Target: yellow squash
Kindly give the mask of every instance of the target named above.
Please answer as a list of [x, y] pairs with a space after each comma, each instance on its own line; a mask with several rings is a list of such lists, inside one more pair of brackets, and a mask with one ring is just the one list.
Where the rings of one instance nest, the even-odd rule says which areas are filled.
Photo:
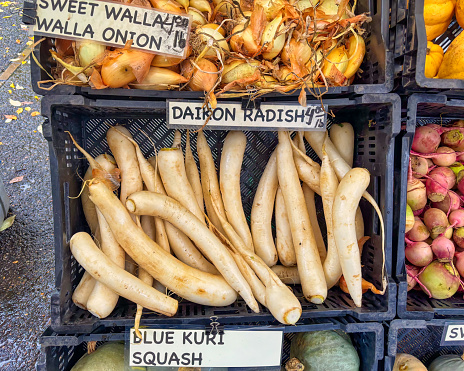
[[444, 33], [447, 29], [454, 15], [456, 0], [424, 0], [424, 19], [426, 28], [427, 40], [433, 40], [437, 37]]
[[425, 64], [425, 77], [430, 78], [434, 78], [437, 74], [441, 64], [443, 60], [444, 54], [443, 49], [438, 45], [428, 40], [427, 45], [427, 52]]
[[438, 78], [443, 79], [464, 79], [464, 67], [463, 69], [464, 61], [464, 31], [453, 40], [445, 54], [442, 62], [438, 71]]

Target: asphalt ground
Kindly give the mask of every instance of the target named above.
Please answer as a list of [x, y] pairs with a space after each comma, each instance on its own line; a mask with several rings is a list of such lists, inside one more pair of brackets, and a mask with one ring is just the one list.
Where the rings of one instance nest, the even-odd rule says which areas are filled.
[[[27, 59], [24, 64], [17, 61], [23, 57], [21, 54], [31, 42], [27, 30], [21, 27], [21, 16], [22, 2], [0, 2], [0, 70], [5, 81], [0, 81], [0, 177], [4, 184], [11, 203], [9, 215], [17, 215], [14, 224], [8, 229], [0, 233], [0, 371], [33, 370], [39, 353], [37, 339], [46, 327], [50, 316], [50, 295], [54, 287], [54, 256], [52, 206], [48, 152], [48, 144], [41, 134], [40, 98], [33, 91], [30, 84], [30, 65]], [[7, 76], [12, 71], [13, 67], [17, 67], [11, 76]]]

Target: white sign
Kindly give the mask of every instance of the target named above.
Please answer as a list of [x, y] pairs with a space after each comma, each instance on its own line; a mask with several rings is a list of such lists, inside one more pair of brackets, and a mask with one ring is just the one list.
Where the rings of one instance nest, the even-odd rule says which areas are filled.
[[247, 109], [242, 109], [241, 103], [228, 103], [218, 102], [217, 108], [211, 112], [206, 108], [202, 108], [203, 104], [199, 102], [191, 102], [175, 100], [168, 100], [167, 114], [167, 125], [171, 128], [198, 128], [202, 127], [209, 116], [211, 117], [207, 124], [208, 129], [216, 129], [220, 130], [238, 128], [236, 129], [261, 130], [286, 129], [287, 130], [307, 130], [326, 131], [327, 114], [319, 102], [315, 104], [304, 107], [298, 104], [270, 104], [262, 103], [258, 109], [253, 108]]
[[37, 0], [37, 5], [34, 32], [39, 35], [52, 36], [73, 39], [86, 39], [109, 45], [123, 47], [128, 40], [133, 40], [132, 47], [136, 49], [181, 57], [185, 54], [190, 28], [190, 16], [168, 13], [156, 10], [110, 2], [89, 0]]
[[266, 331], [246, 331], [226, 330], [222, 333], [209, 334], [202, 330], [147, 329], [140, 329], [142, 339], [137, 338], [133, 328], [130, 331], [130, 366], [156, 366], [189, 367], [268, 367], [280, 365], [283, 336], [283, 331], [270, 330]]
[[442, 337], [441, 341], [441, 345], [464, 345], [464, 323], [446, 323], [444, 328]]

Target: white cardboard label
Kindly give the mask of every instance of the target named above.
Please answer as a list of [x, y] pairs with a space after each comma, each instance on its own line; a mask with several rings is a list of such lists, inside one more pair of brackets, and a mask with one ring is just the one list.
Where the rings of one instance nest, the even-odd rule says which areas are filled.
[[130, 366], [156, 366], [189, 367], [268, 367], [280, 365], [283, 336], [283, 331], [279, 330], [259, 331], [246, 331], [226, 330], [221, 333], [209, 334], [202, 330], [156, 329], [140, 329], [142, 340], [138, 339], [135, 335], [133, 327], [130, 331]]
[[111, 2], [88, 0], [38, 0], [37, 5], [34, 32], [39, 35], [52, 36], [71, 39], [86, 39], [109, 45], [123, 47], [128, 40], [133, 40], [132, 48], [180, 57], [184, 56], [186, 49], [190, 27], [190, 16], [169, 13], [151, 9]]
[[441, 341], [441, 345], [464, 345], [464, 323], [446, 323], [444, 328], [442, 337]]
[[[327, 114], [319, 102], [315, 104], [304, 107], [298, 104], [270, 104], [262, 103], [259, 109], [242, 109], [241, 103], [230, 103], [218, 102], [217, 108], [213, 111], [210, 119], [207, 124], [208, 129], [216, 129], [220, 130], [237, 128], [242, 130], [246, 129], [251, 130], [270, 130], [275, 129], [298, 130], [307, 130], [326, 131]], [[211, 113], [206, 108], [202, 108], [203, 104], [199, 102], [191, 102], [176, 100], [168, 100], [168, 110], [167, 125], [171, 128], [199, 128], [203, 126], [208, 117]]]

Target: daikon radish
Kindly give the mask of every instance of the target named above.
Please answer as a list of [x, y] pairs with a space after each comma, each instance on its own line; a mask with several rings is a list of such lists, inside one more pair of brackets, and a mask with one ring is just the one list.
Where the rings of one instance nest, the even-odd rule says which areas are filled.
[[293, 244], [291, 229], [285, 204], [281, 189], [278, 187], [275, 202], [275, 216], [276, 238], [276, 247], [280, 262], [285, 266], [292, 266], [296, 265], [296, 256]]
[[[87, 222], [90, 228], [92, 236], [95, 236], [97, 231], [98, 225], [98, 220], [95, 205], [90, 201], [88, 188], [84, 187], [81, 194], [81, 199], [83, 211]], [[107, 154], [101, 154], [94, 159], [101, 167], [105, 171], [109, 172], [115, 169], [117, 165], [113, 157]], [[89, 166], [83, 178], [84, 182], [93, 178], [92, 173], [93, 167]]]
[[108, 144], [121, 172], [121, 180], [120, 199], [123, 204], [128, 196], [132, 193], [143, 189], [143, 184], [136, 153], [133, 144], [124, 136], [121, 133], [131, 138], [132, 137], [129, 131], [125, 128], [121, 126], [116, 126], [109, 129], [106, 136]]
[[280, 265], [276, 265], [271, 268], [273, 272], [277, 275], [282, 282], [286, 284], [299, 284], [301, 283], [300, 278], [298, 271], [298, 267], [287, 267]]
[[218, 206], [218, 210], [225, 219], [226, 216], [223, 201], [221, 195], [215, 166], [211, 150], [204, 135], [203, 131], [199, 131], [197, 135], [197, 150], [200, 166], [200, 171], [202, 190], [208, 217], [212, 223], [220, 232], [224, 234], [224, 231], [211, 203], [211, 199], [214, 199]]
[[159, 172], [165, 189], [168, 196], [172, 197], [176, 200], [198, 218], [205, 225], [204, 214], [200, 208], [192, 188], [187, 177], [182, 151], [176, 148], [164, 148], [159, 151], [158, 162]]
[[338, 186], [338, 180], [336, 175], [331, 166], [330, 161], [323, 147], [323, 153], [321, 169], [321, 194], [327, 230], [327, 256], [323, 263], [324, 271], [328, 290], [337, 284], [342, 274], [342, 271], [336, 244], [334, 238], [333, 230], [337, 227], [333, 223], [333, 207], [334, 199]]
[[349, 292], [356, 306], [361, 308], [362, 296], [362, 283], [361, 260], [355, 226], [355, 214], [361, 198], [368, 186], [370, 181], [370, 174], [366, 169], [360, 168], [353, 168], [341, 180], [334, 198], [333, 213], [334, 237], [338, 252], [343, 275], [346, 281]]
[[96, 281], [87, 271], [85, 271], [78, 285], [74, 291], [72, 296], [72, 300], [75, 305], [83, 309], [87, 310], [87, 302], [90, 295], [95, 287]]
[[358, 242], [363, 236], [364, 238], [364, 222], [362, 212], [360, 207], [358, 207], [356, 211], [355, 222], [356, 234]]
[[181, 137], [182, 139], [181, 132], [178, 130], [176, 130], [174, 134], [174, 138], [172, 146], [172, 148], [176, 148], [181, 149]]
[[[266, 288], [265, 295], [266, 306], [274, 317], [280, 322], [284, 324], [295, 324], [301, 316], [302, 310], [300, 302], [286, 285], [282, 283], [275, 273], [266, 265], [262, 259], [253, 252], [248, 251], [247, 247], [241, 238], [226, 219], [219, 214], [217, 214], [225, 231], [227, 236], [230, 240], [230, 243], [225, 245], [241, 254], [245, 261], [254, 271]], [[213, 201], [213, 206], [217, 209]]]
[[[110, 315], [116, 306], [119, 298], [119, 295], [101, 282], [97, 282], [87, 302], [87, 310], [95, 316], [99, 318], [105, 318]], [[119, 245], [115, 239], [111, 230], [108, 224], [100, 211], [96, 209], [101, 236], [101, 251], [119, 268], [124, 269], [125, 265], [125, 252]]]
[[310, 218], [311, 224], [316, 241], [317, 247], [322, 264], [327, 257], [327, 251], [318, 220], [317, 212], [315, 202], [315, 193], [307, 184], [303, 183], [302, 188], [305, 199], [305, 201], [308, 212]]
[[312, 166], [305, 161], [298, 153], [294, 152], [293, 155], [295, 164], [299, 178], [307, 185], [316, 193], [320, 195], [321, 191], [320, 190], [320, 168], [318, 164]]
[[221, 154], [220, 169], [220, 187], [227, 220], [234, 228], [250, 251], [254, 251], [253, 241], [243, 208], [240, 187], [240, 177], [243, 158], [246, 146], [246, 137], [244, 133], [240, 131], [230, 131], [225, 138]]
[[242, 275], [231, 255], [226, 248], [216, 236], [193, 214], [177, 201], [167, 196], [150, 192], [142, 191], [131, 195], [127, 200], [126, 205], [129, 211], [137, 215], [152, 215], [166, 220], [186, 234], [204, 255], [211, 261], [226, 280], [242, 297], [253, 311], [259, 312], [259, 307], [253, 295], [250, 287]]
[[185, 152], [185, 166], [187, 177], [194, 193], [196, 199], [201, 211], [204, 212], [204, 205], [203, 196], [200, 177], [197, 165], [193, 156], [191, 148], [190, 137], [190, 133], [188, 129], [187, 131], [186, 145]]
[[279, 183], [282, 190], [292, 232], [292, 237], [296, 255], [298, 268], [304, 295], [308, 300], [315, 304], [321, 304], [325, 299], [327, 295], [327, 288], [321, 261], [306, 205], [304, 195], [301, 187], [293, 157], [293, 152], [288, 132], [279, 131], [278, 135], [279, 139], [279, 143], [277, 147], [277, 168]]
[[175, 227], [170, 222], [165, 221], [166, 230], [171, 247], [174, 254], [179, 260], [188, 265], [199, 270], [213, 274], [218, 274], [217, 270], [202, 254], [185, 234]]
[[154, 242], [135, 224], [126, 208], [122, 205], [114, 194], [100, 181], [93, 181], [89, 186], [91, 199], [97, 206], [104, 216], [110, 226], [117, 241], [130, 256], [155, 279], [159, 281], [170, 290], [182, 297], [198, 304], [214, 306], [228, 306], [236, 300], [237, 294], [221, 276], [209, 274], [187, 266], [171, 255]]
[[269, 160], [261, 176], [254, 198], [251, 213], [251, 230], [255, 252], [269, 266], [274, 266], [277, 262], [277, 253], [272, 230], [272, 219], [274, 202], [276, 195], [278, 183], [277, 174], [277, 161], [276, 152], [274, 151]]
[[[169, 316], [173, 316], [177, 311], [178, 305], [177, 301], [161, 293], [152, 287], [147, 285], [111, 261], [94, 243], [90, 235], [84, 232], [80, 232], [73, 235], [70, 241], [70, 248], [73, 255], [78, 262], [82, 266], [97, 280], [121, 296], [153, 311]], [[127, 216], [132, 221], [129, 215]]]
[[340, 155], [351, 168], [353, 166], [354, 148], [354, 130], [351, 124], [345, 122], [338, 124], [332, 124], [330, 131], [330, 137], [335, 147], [338, 151]]

